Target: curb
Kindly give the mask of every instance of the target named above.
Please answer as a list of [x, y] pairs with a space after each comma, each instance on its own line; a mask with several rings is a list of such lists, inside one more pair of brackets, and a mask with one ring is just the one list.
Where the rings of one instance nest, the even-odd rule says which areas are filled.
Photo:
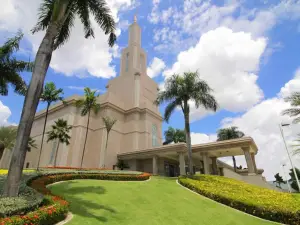
[[178, 182], [178, 178], [176, 181], [176, 182], [178, 185], [187, 190], [197, 195], [210, 201], [218, 204], [232, 209], [236, 211], [245, 215], [247, 215], [260, 220], [271, 223], [280, 225], [284, 225], [284, 224], [269, 220], [264, 219], [244, 212], [236, 209], [229, 206], [213, 200], [194, 191], [182, 185]]
[[54, 224], [57, 225], [63, 225], [71, 221], [73, 217], [73, 214], [70, 212], [68, 212], [67, 216], [63, 221], [59, 221], [61, 222]]

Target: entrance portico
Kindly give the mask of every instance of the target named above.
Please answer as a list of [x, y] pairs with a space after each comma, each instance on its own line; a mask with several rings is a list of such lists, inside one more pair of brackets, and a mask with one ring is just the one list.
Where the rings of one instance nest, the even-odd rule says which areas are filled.
[[[223, 175], [222, 172], [223, 165], [219, 162], [218, 158], [230, 156], [235, 156], [244, 155], [248, 168], [248, 175], [257, 174], [257, 171], [255, 161], [255, 156], [258, 150], [252, 138], [248, 137], [238, 139], [201, 144], [192, 146], [192, 158], [195, 171], [206, 174]], [[166, 145], [144, 150], [128, 152], [120, 154], [118, 154], [118, 158], [128, 163], [130, 167], [134, 165], [137, 170], [152, 173], [155, 175], [164, 175], [168, 176], [174, 173], [174, 176], [187, 174], [187, 147], [185, 143], [179, 143], [177, 144]], [[150, 165], [144, 164], [147, 160]], [[144, 163], [139, 163], [141, 161]]]

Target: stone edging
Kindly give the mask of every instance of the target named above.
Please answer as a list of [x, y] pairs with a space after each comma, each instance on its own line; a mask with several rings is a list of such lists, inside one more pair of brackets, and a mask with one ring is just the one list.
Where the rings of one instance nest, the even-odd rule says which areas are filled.
[[238, 212], [255, 218], [263, 221], [272, 223], [280, 225], [284, 225], [284, 224], [269, 220], [264, 219], [244, 212], [236, 209], [229, 206], [213, 200], [194, 191], [182, 185], [178, 182], [178, 178], [176, 181], [176, 182], [178, 185], [187, 190], [195, 194], [208, 200], [223, 206], [228, 207]]
[[59, 221], [61, 222], [54, 224], [57, 225], [63, 225], [71, 221], [73, 217], [73, 214], [70, 212], [68, 212], [67, 216], [63, 221]]

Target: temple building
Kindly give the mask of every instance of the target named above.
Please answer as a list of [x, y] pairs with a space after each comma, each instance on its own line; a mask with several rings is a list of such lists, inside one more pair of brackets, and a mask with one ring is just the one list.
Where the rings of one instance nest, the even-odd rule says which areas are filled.
[[[83, 162], [83, 168], [100, 168], [105, 164], [105, 168], [114, 169], [118, 160], [122, 160], [129, 165], [129, 170], [143, 171], [159, 175], [170, 176], [176, 176], [186, 174], [187, 168], [187, 148], [185, 143], [162, 145], [162, 124], [163, 120], [160, 114], [159, 109], [154, 103], [159, 90], [157, 83], [147, 75], [147, 54], [143, 49], [141, 43], [141, 29], [135, 18], [134, 22], [129, 26], [129, 35], [128, 46], [122, 50], [119, 76], [109, 81], [106, 87], [106, 92], [98, 97], [98, 102], [101, 106], [100, 112], [96, 115], [92, 113], [90, 117], [90, 122]], [[263, 170], [256, 168], [255, 157], [258, 149], [253, 139], [249, 137], [239, 139], [201, 144], [192, 146], [194, 170], [200, 173], [220, 175], [230, 177], [263, 186], [268, 186], [262, 176]], [[50, 130], [55, 121], [59, 118], [65, 119], [72, 128], [69, 134], [71, 137], [69, 145], [60, 144], [58, 149], [57, 166], [66, 167], [80, 167], [85, 139], [87, 120], [87, 116], [82, 117], [79, 110], [74, 105], [75, 101], [83, 97], [76, 95], [66, 99], [67, 104], [57, 103], [50, 108], [47, 121], [46, 132]], [[45, 135], [40, 163], [41, 167], [53, 166], [55, 153], [57, 145], [57, 141], [48, 142]], [[35, 138], [37, 146], [40, 146], [45, 116], [45, 109], [36, 114], [30, 137]], [[236, 170], [217, 158], [244, 155], [248, 169]], [[117, 120], [109, 135], [107, 153], [105, 156], [106, 129], [102, 120], [102, 116], [108, 116]], [[33, 168], [37, 167], [39, 148], [26, 153], [25, 168]], [[5, 151], [0, 162], [0, 167], [7, 168], [9, 164], [11, 150]]]

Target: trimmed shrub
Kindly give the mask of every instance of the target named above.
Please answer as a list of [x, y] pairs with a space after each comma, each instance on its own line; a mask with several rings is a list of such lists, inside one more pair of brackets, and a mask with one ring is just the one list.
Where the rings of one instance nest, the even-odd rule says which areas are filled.
[[284, 193], [263, 188], [232, 179], [218, 176], [206, 175], [201, 175], [190, 178], [183, 176], [178, 179], [179, 183], [188, 188], [198, 193], [216, 201], [252, 215], [269, 220], [292, 225], [300, 225], [300, 202], [292, 195], [288, 193]]

